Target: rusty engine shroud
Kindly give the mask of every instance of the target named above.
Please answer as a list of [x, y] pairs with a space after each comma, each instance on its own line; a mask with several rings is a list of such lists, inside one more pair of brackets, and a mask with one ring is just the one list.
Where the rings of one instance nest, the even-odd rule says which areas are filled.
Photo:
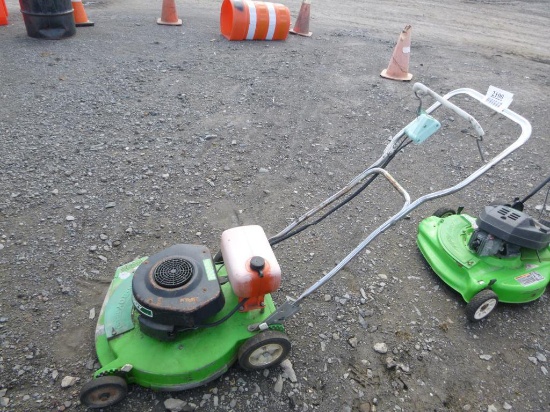
[[206, 319], [216, 314], [224, 307], [225, 301], [216, 275], [213, 261], [209, 249], [203, 246], [182, 244], [177, 244], [151, 256], [138, 267], [133, 278], [132, 287], [134, 306], [140, 313], [139, 322], [141, 330], [148, 335], [160, 339], [168, 338], [180, 330], [196, 328]]

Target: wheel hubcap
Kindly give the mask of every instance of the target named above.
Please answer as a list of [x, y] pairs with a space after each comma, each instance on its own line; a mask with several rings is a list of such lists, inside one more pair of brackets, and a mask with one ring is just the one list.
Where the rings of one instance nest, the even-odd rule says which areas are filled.
[[264, 366], [276, 361], [283, 353], [283, 347], [278, 344], [271, 343], [262, 346], [258, 348], [251, 353], [249, 357], [249, 361], [252, 365], [257, 366]]
[[497, 299], [490, 299], [486, 301], [476, 310], [474, 317], [475, 315], [475, 319], [481, 319], [487, 316], [495, 307], [497, 303]]
[[95, 391], [91, 392], [88, 396], [88, 401], [93, 405], [97, 407], [101, 407], [110, 405], [112, 401], [116, 399], [120, 396], [120, 392], [114, 387], [108, 387], [106, 388], [100, 388]]

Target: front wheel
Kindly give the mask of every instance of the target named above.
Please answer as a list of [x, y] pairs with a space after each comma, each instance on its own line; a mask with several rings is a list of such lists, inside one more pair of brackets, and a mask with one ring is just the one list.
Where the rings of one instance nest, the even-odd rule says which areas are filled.
[[466, 314], [468, 319], [473, 322], [476, 322], [481, 320], [488, 316], [495, 308], [498, 302], [498, 297], [492, 290], [488, 289], [484, 289], [475, 295], [466, 306]]
[[126, 397], [128, 390], [127, 384], [125, 380], [118, 376], [102, 376], [87, 383], [81, 388], [80, 398], [81, 402], [90, 408], [95, 409], [104, 408], [116, 404]]
[[240, 347], [238, 355], [238, 362], [243, 369], [250, 370], [258, 370], [268, 368], [283, 361], [288, 355], [291, 349], [291, 343], [287, 336], [282, 332], [271, 330], [267, 330], [256, 335], [248, 340]]

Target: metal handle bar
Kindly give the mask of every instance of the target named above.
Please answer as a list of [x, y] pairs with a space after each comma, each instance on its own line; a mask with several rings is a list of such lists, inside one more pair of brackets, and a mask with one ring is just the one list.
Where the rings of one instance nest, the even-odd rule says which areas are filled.
[[[517, 140], [465, 179], [452, 187], [435, 192], [421, 197], [410, 205], [422, 204], [427, 201], [453, 193], [463, 188], [471, 183], [485, 173], [491, 168], [520, 147], [529, 139], [532, 131], [532, 127], [528, 120], [513, 111], [509, 109], [499, 110], [485, 101], [485, 96], [475, 90], [467, 88], [462, 88], [449, 92], [441, 98], [447, 100], [458, 95], [465, 94], [475, 99], [482, 104], [496, 112], [501, 114], [520, 126], [521, 133]], [[426, 111], [431, 113], [443, 104], [439, 99]]]
[[[366, 169], [354, 178], [346, 185], [341, 189], [322, 202], [291, 222], [290, 224], [270, 239], [271, 240], [284, 236], [304, 221], [315, 215], [346, 194], [354, 187], [361, 183], [373, 168], [379, 167], [387, 158], [395, 153], [398, 140], [405, 134], [405, 128], [402, 128], [390, 141], [385, 148], [381, 157]], [[442, 105], [448, 108], [467, 120], [472, 124], [480, 136], [483, 136], [484, 132], [478, 122], [470, 115], [462, 109], [447, 100], [452, 96], [452, 92], [442, 97], [421, 83], [414, 83], [413, 90], [417, 93], [428, 94], [438, 101], [425, 111], [429, 114]]]
[[[298, 303], [328, 281], [358, 254], [364, 247], [360, 244], [345, 258], [339, 263], [333, 269], [305, 291], [301, 295], [297, 300], [296, 303]], [[401, 210], [405, 210], [410, 204], [410, 197], [408, 193], [385, 169], [379, 168], [373, 168], [364, 176], [366, 177], [373, 174], [383, 174], [386, 178], [399, 193], [404, 197], [405, 201]]]
[[[521, 133], [518, 139], [491, 160], [478, 169], [465, 179], [451, 187], [427, 194], [410, 203], [406, 196], [406, 203], [401, 210], [382, 224], [368, 236], [351, 252], [327, 274], [301, 294], [296, 300], [290, 298], [282, 305], [260, 325], [251, 325], [251, 328], [265, 329], [271, 324], [281, 322], [298, 311], [300, 302], [319, 288], [334, 276], [359, 253], [379, 235], [425, 202], [457, 192], [474, 181], [506, 157], [523, 145], [530, 137], [532, 130], [531, 124], [523, 117], [508, 109], [499, 110], [485, 101], [485, 96], [472, 89], [466, 88], [457, 89], [441, 96], [417, 82], [414, 86], [420, 91], [425, 92], [437, 100], [426, 112], [431, 113], [442, 105], [454, 111], [469, 120], [471, 116], [453, 104], [447, 101], [452, 97], [463, 94], [468, 95], [484, 105], [501, 114], [517, 124], [521, 127]], [[361, 175], [367, 176], [370, 172], [383, 174], [387, 177], [384, 169], [373, 168], [364, 171]], [[381, 159], [383, 159], [390, 147], [405, 130], [401, 130], [392, 140], [386, 149]], [[394, 181], [397, 185], [394, 179], [390, 177], [390, 182]], [[406, 192], [399, 190], [402, 194]], [[376, 162], [379, 164], [380, 159]]]
[[[331, 270], [314, 284], [301, 294], [299, 298], [295, 300], [289, 297], [285, 303], [277, 308], [277, 310], [273, 313], [261, 324], [253, 324], [248, 327], [250, 331], [267, 329], [270, 324], [283, 322], [287, 318], [291, 316], [298, 311], [300, 302], [320, 287], [326, 283], [334, 276], [359, 253], [364, 249], [364, 248], [376, 235], [372, 234], [359, 245]], [[410, 204], [410, 196], [406, 190], [393, 178], [389, 172], [382, 168], [372, 168], [362, 174], [363, 178], [375, 174], [382, 174], [390, 183], [404, 198], [404, 204], [401, 210], [405, 210]]]
[[485, 133], [483, 129], [476, 119], [465, 111], [452, 103], [446, 98], [441, 96], [426, 86], [421, 83], [416, 82], [413, 86], [413, 90], [417, 95], [419, 94], [430, 95], [442, 105], [447, 108], [453, 111], [461, 117], [468, 121], [474, 128], [480, 137], [484, 136]]

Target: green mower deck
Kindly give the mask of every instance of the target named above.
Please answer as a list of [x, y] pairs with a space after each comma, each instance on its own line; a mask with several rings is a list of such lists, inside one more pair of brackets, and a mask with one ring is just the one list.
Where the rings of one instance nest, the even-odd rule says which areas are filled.
[[500, 302], [509, 303], [524, 303], [536, 300], [543, 294], [550, 280], [550, 247], [538, 251], [522, 248], [520, 256], [505, 258], [490, 256], [481, 257], [473, 253], [468, 246], [469, 239], [473, 232], [476, 219], [465, 214], [455, 214], [443, 218], [432, 216], [427, 218], [420, 222], [417, 240], [417, 244], [421, 252], [435, 273], [448, 285], [462, 295], [467, 303], [481, 291], [489, 288], [497, 295]]
[[[271, 296], [265, 295], [265, 309], [246, 312], [237, 312], [226, 321], [216, 326], [181, 332], [177, 336], [174, 341], [160, 341], [148, 336], [141, 332], [137, 322], [138, 312], [133, 310], [132, 291], [132, 279], [136, 268], [147, 258], [141, 258], [118, 268], [105, 298], [98, 321], [95, 340], [97, 354], [102, 367], [94, 374], [94, 378], [107, 375], [122, 375], [129, 384], [135, 383], [145, 387], [166, 391], [179, 391], [202, 385], [220, 376], [236, 361], [240, 346], [247, 340], [260, 332], [249, 332], [248, 326], [265, 320], [275, 309]], [[222, 318], [237, 306], [238, 299], [233, 292], [230, 284], [227, 282], [222, 285], [222, 292], [225, 297], [225, 307], [207, 322], [212, 323]], [[226, 272], [220, 265], [217, 269], [219, 278], [226, 278]]]

